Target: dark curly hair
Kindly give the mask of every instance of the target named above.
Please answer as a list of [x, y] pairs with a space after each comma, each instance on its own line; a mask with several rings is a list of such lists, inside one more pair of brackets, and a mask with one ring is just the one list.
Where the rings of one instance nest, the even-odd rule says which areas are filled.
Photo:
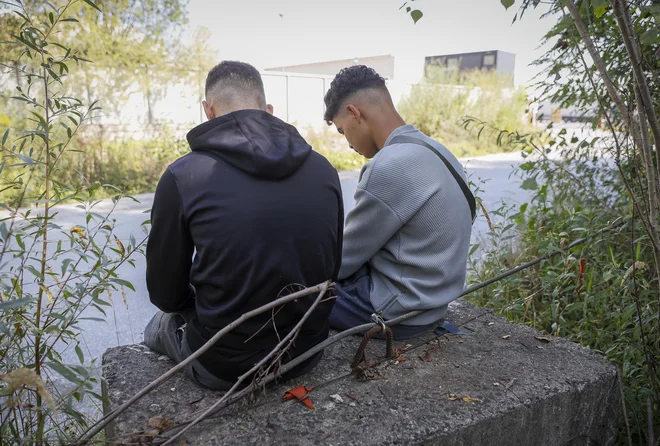
[[265, 95], [263, 81], [259, 71], [253, 66], [247, 63], [235, 61], [222, 61], [209, 71], [206, 79], [205, 92], [207, 98], [219, 89], [228, 91], [234, 94], [254, 96], [261, 102], [265, 103]]
[[382, 89], [387, 91], [385, 80], [373, 69], [364, 65], [355, 65], [341, 70], [335, 77], [331, 83], [330, 88], [326, 94], [324, 100], [326, 107], [324, 118], [328, 125], [331, 125], [333, 119], [336, 115], [344, 100], [356, 92], [367, 89]]

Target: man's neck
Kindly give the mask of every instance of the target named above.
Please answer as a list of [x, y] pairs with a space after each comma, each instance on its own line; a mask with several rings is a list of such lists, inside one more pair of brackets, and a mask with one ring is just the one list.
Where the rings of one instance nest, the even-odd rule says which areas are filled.
[[382, 123], [379, 127], [377, 133], [373, 136], [379, 151], [383, 148], [387, 140], [394, 130], [406, 124], [402, 117], [395, 111], [392, 112], [383, 117]]

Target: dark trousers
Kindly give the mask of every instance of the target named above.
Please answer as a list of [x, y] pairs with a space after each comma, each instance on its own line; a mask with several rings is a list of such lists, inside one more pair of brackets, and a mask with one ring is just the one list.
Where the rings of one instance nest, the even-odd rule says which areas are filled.
[[[342, 331], [360, 325], [372, 322], [371, 315], [376, 312], [370, 300], [371, 281], [369, 266], [365, 264], [354, 274], [348, 278], [339, 282], [335, 285], [336, 297], [335, 304], [329, 318], [330, 327]], [[429, 325], [421, 326], [398, 325], [391, 327], [394, 339], [407, 339], [419, 336], [434, 329], [439, 323], [434, 323]]]
[[[159, 311], [146, 326], [144, 334], [144, 342], [150, 349], [168, 357], [178, 364], [190, 356], [193, 352], [186, 338], [187, 333], [186, 327], [194, 314], [194, 308], [183, 313], [166, 313]], [[226, 391], [234, 385], [235, 381], [228, 381], [217, 377], [202, 365], [198, 360], [194, 360], [185, 368], [185, 372], [189, 379], [202, 386], [215, 390]], [[318, 363], [322, 356], [321, 352], [308, 359], [282, 376], [283, 379], [295, 378], [311, 371]], [[243, 382], [242, 387], [249, 383]]]

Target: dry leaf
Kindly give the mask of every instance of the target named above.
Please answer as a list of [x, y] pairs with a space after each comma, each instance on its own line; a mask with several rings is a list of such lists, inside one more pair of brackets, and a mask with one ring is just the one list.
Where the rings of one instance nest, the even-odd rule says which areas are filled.
[[412, 346], [410, 345], [408, 345], [404, 347], [403, 346], [395, 348], [393, 351], [393, 356], [396, 357], [400, 355], [403, 352], [411, 348]]
[[535, 339], [537, 339], [539, 341], [546, 343], [550, 343], [551, 341], [551, 339], [547, 337], [536, 336]]
[[502, 339], [506, 340], [510, 338], [510, 335], [506, 335], [502, 336]]
[[49, 288], [44, 285], [40, 285], [40, 289], [45, 293], [48, 299], [49, 303], [51, 303], [52, 304], [54, 300], [54, 297], [52, 293]]
[[148, 420], [147, 424], [151, 427], [158, 429], [160, 433], [161, 432], [170, 428], [174, 425], [174, 421], [172, 419], [160, 416], [154, 416]]
[[448, 397], [447, 399], [450, 401], [457, 401], [458, 399], [458, 397]]
[[115, 241], [120, 252], [122, 256], [122, 258], [125, 257], [126, 253], [125, 247], [124, 246], [122, 242], [115, 236]]
[[85, 239], [86, 237], [85, 231], [80, 227], [78, 226], [74, 226], [70, 229], [70, 233], [73, 234], [77, 234], [80, 238]]
[[464, 397], [461, 399], [465, 402], [471, 403], [480, 402], [482, 401], [476, 398], [470, 397]]
[[36, 373], [34, 369], [22, 368], [18, 368], [7, 374], [0, 375], [0, 381], [6, 382], [7, 386], [2, 390], [13, 391], [19, 390], [25, 387], [35, 388], [38, 394], [42, 396], [53, 412], [56, 412], [56, 408], [55, 403], [51, 395], [48, 391], [45, 384], [40, 376]]
[[431, 356], [430, 352], [426, 352], [425, 354], [421, 355], [419, 355], [419, 358], [423, 361], [427, 362], [431, 362]]
[[301, 385], [285, 392], [285, 394], [282, 399], [284, 401], [292, 400], [295, 399], [301, 402], [310, 409], [315, 410], [315, 407], [312, 402], [308, 395], [311, 391], [315, 390], [315, 386], [308, 387]]

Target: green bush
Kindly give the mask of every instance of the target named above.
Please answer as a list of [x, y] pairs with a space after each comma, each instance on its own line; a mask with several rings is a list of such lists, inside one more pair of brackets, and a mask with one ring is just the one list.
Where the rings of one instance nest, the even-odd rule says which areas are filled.
[[523, 132], [530, 129], [528, 124], [524, 124], [522, 119], [526, 105], [526, 95], [522, 89], [513, 89], [510, 77], [488, 70], [475, 70], [464, 73], [448, 72], [438, 67], [428, 69], [427, 75], [423, 81], [412, 87], [410, 94], [402, 99], [398, 107], [400, 113], [407, 122], [416, 126], [419, 130], [444, 144], [458, 157], [474, 156], [511, 150], [511, 147], [499, 146], [494, 135], [489, 133], [478, 135], [465, 128], [463, 121], [467, 115], [488, 122], [498, 129]]
[[[660, 362], [660, 333], [658, 285], [654, 278], [652, 247], [639, 218], [632, 219], [633, 205], [611, 156], [612, 139], [589, 138], [584, 140], [569, 138], [563, 130], [550, 146], [559, 151], [559, 157], [548, 159], [544, 148], [532, 151], [530, 143], [543, 147], [537, 139], [527, 136], [518, 139], [530, 153], [519, 172], [524, 180], [524, 187], [535, 191], [531, 202], [513, 207], [504, 207], [496, 211], [503, 218], [491, 224], [491, 244], [471, 259], [470, 282], [481, 282], [517, 265], [561, 249], [577, 239], [591, 235], [587, 242], [518, 274], [471, 295], [468, 299], [478, 305], [494, 309], [514, 322], [530, 325], [549, 334], [565, 337], [601, 353], [621, 369], [624, 392], [634, 444], [644, 444], [647, 431], [647, 400], [653, 401], [659, 393], [654, 367]], [[621, 172], [628, 176], [640, 167], [634, 159], [630, 164], [621, 164]], [[655, 409], [655, 424], [660, 423], [660, 413]], [[621, 432], [625, 433], [625, 425], [622, 419]]]
[[[0, 223], [0, 443], [10, 445], [72, 444], [72, 440], [84, 432], [92, 421], [78, 404], [85, 402], [100, 408], [104, 399], [98, 392], [97, 362], [91, 357], [82, 336], [81, 320], [90, 319], [86, 311], [93, 308], [105, 317], [113, 293], [120, 293], [126, 302], [126, 288], [135, 290], [133, 284], [119, 277], [117, 272], [126, 265], [135, 266], [135, 256], [144, 251], [148, 220], [141, 225], [145, 233], [139, 240], [132, 235], [120, 240], [112, 213], [123, 196], [115, 193], [110, 211], [100, 210], [93, 198], [97, 185], [75, 184], [75, 144], [82, 141], [76, 137], [100, 109], [95, 101], [86, 105], [80, 100], [67, 94], [71, 81], [69, 73], [80, 68], [79, 50], [75, 40], [70, 47], [61, 39], [77, 32], [81, 25], [71, 17], [71, 8], [76, 0], [66, 0], [32, 10], [22, 3], [9, 5], [20, 19], [12, 33], [13, 65], [23, 68], [15, 73], [20, 81], [12, 99], [13, 110], [23, 108], [22, 112], [9, 114], [13, 120], [0, 122], [14, 127], [3, 131], [0, 137], [0, 184], [2, 188]], [[58, 212], [57, 204], [67, 200], [75, 202], [84, 213], [78, 217], [72, 216], [61, 226], [62, 220], [54, 220]], [[39, 209], [25, 209], [23, 205], [38, 199]], [[88, 0], [85, 8], [96, 11], [97, 7]], [[76, 359], [65, 357], [66, 350], [76, 353]]]

